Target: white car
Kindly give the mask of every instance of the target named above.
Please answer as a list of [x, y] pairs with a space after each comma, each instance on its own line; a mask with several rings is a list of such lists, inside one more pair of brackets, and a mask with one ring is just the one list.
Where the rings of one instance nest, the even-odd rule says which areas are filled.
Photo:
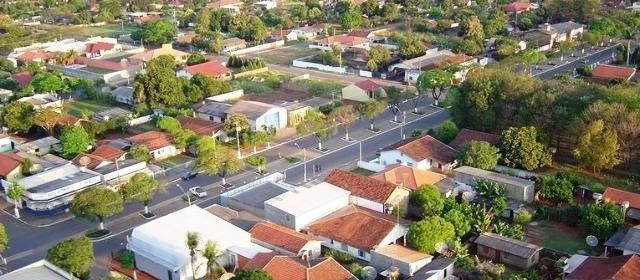
[[201, 187], [197, 186], [189, 189], [189, 192], [195, 196], [199, 198], [202, 198], [207, 196], [208, 195], [206, 191], [204, 191]]

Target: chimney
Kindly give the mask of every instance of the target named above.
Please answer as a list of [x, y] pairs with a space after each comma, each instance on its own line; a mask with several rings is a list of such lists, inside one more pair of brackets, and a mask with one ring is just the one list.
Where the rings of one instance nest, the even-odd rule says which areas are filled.
[[545, 24], [545, 30], [547, 31], [551, 31], [551, 26], [548, 22], [546, 23]]

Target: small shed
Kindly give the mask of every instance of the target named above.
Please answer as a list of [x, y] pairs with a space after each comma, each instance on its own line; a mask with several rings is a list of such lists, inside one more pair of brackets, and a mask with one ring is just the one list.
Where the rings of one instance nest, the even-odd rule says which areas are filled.
[[466, 166], [462, 166], [453, 170], [455, 180], [465, 184], [475, 186], [478, 180], [484, 180], [493, 182], [505, 186], [507, 193], [507, 197], [519, 201], [532, 202], [534, 194], [535, 182], [533, 181], [520, 178], [499, 173]]
[[384, 271], [393, 266], [397, 267], [402, 275], [408, 276], [412, 276], [419, 270], [433, 260], [433, 256], [410, 249], [396, 244], [392, 244], [377, 248], [373, 251], [371, 251], [371, 265], [375, 267], [379, 271]]
[[526, 269], [538, 263], [539, 259], [539, 251], [543, 248], [536, 245], [503, 236], [493, 233], [483, 233], [477, 238], [475, 242], [477, 245], [477, 255], [498, 262], [517, 268]]

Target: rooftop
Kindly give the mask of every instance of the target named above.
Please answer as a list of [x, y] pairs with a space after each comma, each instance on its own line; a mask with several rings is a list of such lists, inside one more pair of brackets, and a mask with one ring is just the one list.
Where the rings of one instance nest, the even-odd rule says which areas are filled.
[[107, 119], [111, 119], [119, 117], [129, 117], [133, 115], [132, 111], [127, 110], [117, 107], [111, 107], [95, 113], [94, 118], [102, 120]]
[[190, 117], [182, 115], [175, 117], [180, 123], [183, 128], [189, 130], [198, 135], [212, 136], [222, 128], [224, 124], [216, 123], [198, 118]]
[[232, 73], [232, 70], [226, 67], [220, 63], [214, 60], [194, 65], [184, 67], [183, 70], [187, 72], [192, 75], [200, 74], [211, 77], [215, 77], [227, 74]]
[[529, 10], [531, 8], [531, 4], [528, 1], [524, 2], [517, 1], [505, 5], [505, 9], [507, 12], [514, 13], [518, 13], [520, 12]]
[[258, 185], [246, 190], [239, 193], [232, 195], [233, 199], [241, 202], [242, 204], [250, 206], [256, 209], [264, 209], [265, 202], [275, 198], [283, 194], [287, 193], [288, 190], [279, 184], [271, 181], [267, 181]]
[[288, 228], [271, 223], [257, 223], [249, 232], [252, 238], [283, 249], [296, 254], [302, 250], [307, 243], [315, 240], [306, 234], [305, 234], [294, 231]]
[[593, 68], [590, 80], [599, 82], [622, 81], [627, 81], [632, 78], [636, 71], [634, 68], [617, 66], [604, 64], [599, 64]]
[[293, 215], [301, 215], [312, 211], [325, 204], [341, 197], [348, 196], [349, 192], [328, 183], [322, 182], [318, 184], [310, 187], [298, 187], [292, 190], [265, 201], [265, 203], [284, 211]]
[[494, 249], [524, 258], [528, 258], [537, 252], [543, 248], [533, 244], [528, 243], [518, 240], [506, 237], [493, 233], [483, 233], [476, 239], [475, 243]]
[[524, 186], [532, 186], [536, 183], [534, 181], [528, 180], [513, 176], [503, 174], [471, 167], [469, 166], [462, 166], [452, 170], [456, 173], [460, 173], [482, 178], [501, 183], [509, 185], [526, 187]]
[[579, 266], [564, 279], [571, 280], [600, 280], [604, 279], [627, 280], [635, 280], [640, 279], [640, 256], [636, 254], [625, 255], [606, 258], [598, 257], [589, 257]]
[[79, 280], [79, 279], [58, 267], [45, 260], [41, 260], [34, 263], [7, 273], [1, 276], [0, 275], [0, 280], [26, 280], [30, 279], [63, 280]]
[[463, 128], [459, 132], [455, 138], [449, 143], [449, 146], [457, 150], [460, 150], [465, 142], [476, 141], [482, 141], [487, 142], [496, 147], [499, 143], [500, 136], [495, 134], [488, 133], [474, 130]]
[[399, 150], [413, 159], [419, 161], [430, 158], [446, 163], [451, 163], [456, 160], [458, 153], [456, 150], [440, 141], [429, 135], [426, 135], [417, 139], [408, 139], [386, 148], [385, 150]]
[[355, 46], [363, 44], [367, 42], [367, 39], [365, 38], [355, 36], [343, 35], [333, 35], [335, 36], [330, 36], [314, 41], [318, 44], [327, 45], [332, 45], [336, 44], [348, 46]]
[[89, 53], [94, 53], [105, 50], [111, 50], [114, 46], [115, 45], [110, 43], [104, 42], [96, 42], [94, 43], [90, 43], [86, 44], [86, 46], [85, 51]]
[[259, 268], [264, 270], [274, 280], [355, 280], [358, 279], [340, 264], [332, 258], [326, 258], [318, 259], [307, 262], [299, 258], [284, 256], [277, 256], [269, 253], [256, 255], [256, 260], [250, 261], [243, 269], [254, 269]]
[[374, 91], [383, 88], [383, 86], [370, 79], [368, 79], [355, 83], [355, 86], [365, 91]]
[[22, 162], [24, 159], [16, 154], [15, 153], [7, 152], [3, 152], [5, 153], [0, 153], [0, 176], [5, 177], [5, 178], [13, 171], [17, 168], [21, 166]]
[[409, 280], [421, 280], [428, 279], [435, 274], [448, 267], [454, 264], [455, 259], [449, 258], [438, 258], [433, 260], [418, 270]]
[[396, 185], [391, 183], [360, 175], [350, 172], [337, 169], [333, 169], [325, 179], [325, 182], [336, 186], [350, 192], [352, 196], [359, 197], [384, 204], [396, 188]]
[[619, 242], [615, 247], [624, 250], [640, 253], [640, 226], [637, 226], [630, 228], [626, 231]]
[[215, 116], [222, 117], [226, 116], [227, 109], [228, 110], [233, 105], [229, 104], [220, 102], [206, 102], [206, 103], [194, 105], [195, 110], [200, 113]]
[[630, 208], [640, 209], [640, 194], [619, 189], [609, 187], [604, 190], [603, 196], [603, 201], [609, 202], [617, 204], [621, 204], [626, 201], [629, 203]]
[[240, 100], [232, 105], [227, 111], [228, 114], [237, 114], [244, 115], [248, 119], [255, 119], [263, 115], [273, 108], [279, 108], [281, 107], [265, 103], [256, 101]]
[[189, 56], [189, 54], [172, 48], [171, 44], [165, 44], [160, 48], [144, 51], [146, 52], [139, 53], [129, 57], [130, 60], [142, 62], [147, 62], [162, 55], [169, 55], [179, 59], [183, 59]]
[[412, 263], [426, 259], [429, 259], [430, 262], [433, 256], [407, 248], [403, 246], [395, 244], [389, 244], [391, 245], [382, 246], [376, 249], [375, 248], [375, 252], [382, 255], [387, 256], [392, 259], [401, 261], [405, 263]]
[[50, 136], [42, 138], [33, 141], [24, 143], [19, 146], [18, 149], [25, 152], [30, 152], [35, 149], [38, 148], [48, 148], [52, 146], [60, 143], [60, 141], [54, 137], [53, 136]]
[[231, 37], [233, 38], [228, 38], [223, 40], [223, 44], [226, 46], [235, 46], [242, 45], [246, 44], [246, 41], [242, 39], [235, 37]]
[[[98, 167], [102, 162], [107, 161], [114, 161], [119, 158], [123, 156], [125, 152], [119, 149], [108, 144], [101, 144], [96, 147], [91, 153], [87, 154], [80, 154], [71, 161], [76, 165], [81, 166], [85, 164], [87, 168], [92, 169]], [[85, 157], [87, 162], [82, 162]]]
[[371, 178], [388, 182], [393, 184], [402, 186], [410, 189], [415, 190], [420, 186], [427, 184], [431, 185], [435, 185], [443, 180], [445, 180], [448, 176], [428, 170], [423, 170], [399, 164], [388, 166], [389, 167], [369, 177]]
[[171, 136], [167, 133], [156, 131], [150, 131], [142, 133], [126, 138], [132, 143], [146, 146], [150, 151], [158, 150], [158, 149], [172, 145], [172, 141]]

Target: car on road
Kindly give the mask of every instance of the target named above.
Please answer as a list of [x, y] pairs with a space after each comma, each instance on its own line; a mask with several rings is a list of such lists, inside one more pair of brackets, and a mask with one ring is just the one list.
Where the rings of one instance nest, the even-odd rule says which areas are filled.
[[180, 178], [183, 178], [181, 179], [187, 181], [194, 178], [198, 175], [198, 172], [189, 172]]
[[206, 191], [203, 190], [200, 186], [196, 186], [189, 189], [189, 192], [193, 195], [199, 198], [203, 198], [207, 196], [208, 195]]

